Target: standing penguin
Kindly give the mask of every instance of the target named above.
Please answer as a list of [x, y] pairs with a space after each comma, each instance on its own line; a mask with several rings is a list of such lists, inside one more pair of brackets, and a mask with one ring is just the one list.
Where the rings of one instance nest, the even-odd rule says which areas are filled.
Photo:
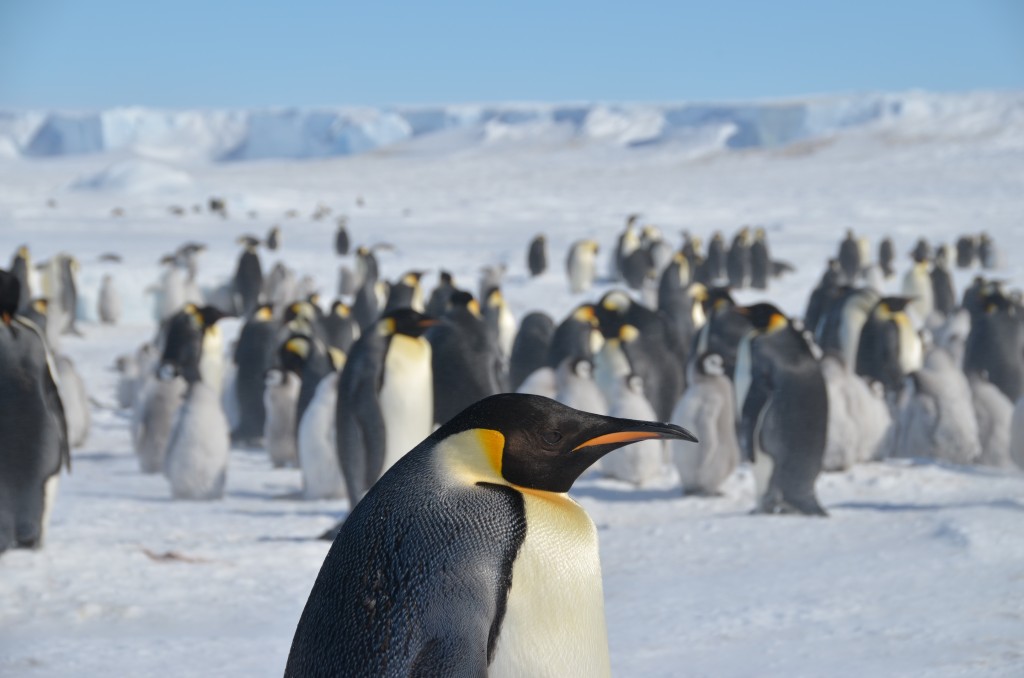
[[750, 319], [755, 332], [750, 339], [750, 375], [742, 378], [738, 373], [736, 381], [749, 383], [749, 389], [741, 401], [741, 443], [754, 464], [754, 473], [757, 490], [757, 511], [767, 513], [798, 513], [827, 516], [817, 499], [813, 486], [821, 470], [826, 443], [828, 416], [827, 390], [820, 366], [802, 333], [774, 305], [762, 303], [735, 310]]
[[580, 240], [573, 243], [570, 249], [567, 259], [567, 271], [569, 278], [571, 292], [576, 295], [587, 291], [592, 287], [596, 269], [596, 256], [599, 250], [599, 244], [593, 240]]
[[913, 321], [915, 328], [921, 329], [928, 320], [935, 308], [935, 301], [932, 278], [928, 268], [928, 259], [918, 252], [914, 256], [914, 263], [911, 269], [905, 273], [902, 284], [902, 295], [908, 299], [907, 312]]
[[16, 276], [0, 269], [0, 553], [11, 547], [39, 548], [42, 544], [56, 492], [58, 475], [62, 466], [71, 467], [66, 422], [47, 344], [33, 323], [15, 316], [20, 298], [20, 284]]
[[579, 475], [600, 458], [618, 447], [644, 439], [695, 439], [691, 433], [672, 425], [616, 419], [576, 411], [542, 397], [503, 393], [474, 404], [413, 449], [380, 480], [348, 516], [328, 554], [298, 623], [284, 675], [337, 675], [610, 676], [596, 527], [580, 506], [565, 495]]
[[265, 242], [268, 250], [275, 251], [281, 246], [281, 231], [279, 227], [275, 225], [268, 232]]
[[751, 278], [751, 258], [749, 236], [749, 228], [743, 227], [736, 235], [727, 254], [726, 267], [730, 287], [734, 289], [742, 289], [749, 286]]
[[323, 317], [320, 322], [323, 332], [323, 338], [329, 347], [337, 349], [347, 354], [360, 332], [359, 327], [352, 314], [351, 308], [339, 300], [332, 302], [330, 312]]
[[103, 277], [99, 294], [97, 309], [100, 321], [105, 324], [115, 325], [119, 322], [122, 312], [122, 308], [120, 296], [114, 283], [111, 275], [105, 274]]
[[708, 252], [706, 260], [707, 274], [707, 280], [706, 284], [721, 285], [727, 280], [726, 251], [724, 237], [720, 231], [715, 231], [708, 245]]
[[240, 255], [233, 280], [233, 296], [236, 312], [245, 315], [250, 315], [259, 303], [263, 284], [263, 275], [257, 248], [259, 241], [254, 238], [247, 236], [239, 239], [239, 243], [245, 247]]
[[89, 433], [91, 422], [89, 407], [89, 398], [82, 380], [70, 358], [64, 355], [56, 355], [53, 361], [56, 367], [58, 391], [63, 405], [67, 430], [68, 446], [73, 449], [78, 448], [84, 445]]
[[845, 239], [841, 242], [837, 259], [838, 260], [844, 284], [853, 285], [865, 262], [861, 258], [861, 249], [854, 235], [853, 230], [848, 228]]
[[339, 216], [337, 222], [337, 227], [334, 240], [334, 247], [335, 251], [338, 256], [347, 256], [350, 246], [350, 240], [347, 228], [347, 219], [343, 216]]
[[971, 328], [968, 335], [964, 354], [963, 369], [968, 374], [984, 374], [1012, 403], [1024, 395], [1024, 310], [996, 288], [981, 297], [978, 308], [972, 316]]
[[521, 322], [513, 343], [509, 363], [509, 386], [514, 392], [530, 374], [546, 365], [548, 352], [555, 330], [553, 319], [544, 312], [534, 312], [526, 315]]
[[992, 239], [987, 233], [983, 232], [979, 236], [977, 252], [978, 258], [983, 268], [987, 270], [995, 269], [998, 263], [996, 253], [995, 245]]
[[195, 381], [188, 386], [184, 401], [178, 413], [168, 444], [165, 461], [165, 474], [170, 481], [172, 496], [177, 499], [202, 500], [223, 499], [226, 477], [230, 439], [228, 423], [220, 404], [220, 397], [217, 391], [201, 381]]
[[975, 264], [977, 257], [977, 242], [975, 237], [968, 235], [959, 237], [956, 243], [956, 268], [963, 269], [971, 268]]
[[1006, 469], [1014, 469], [1015, 465], [1011, 457], [1011, 432], [1014, 406], [1012, 402], [995, 386], [977, 374], [970, 374], [968, 380], [970, 385], [973, 408], [978, 427], [979, 440], [981, 445], [981, 454], [977, 462], [987, 466]]
[[765, 229], [757, 228], [754, 233], [754, 240], [750, 246], [750, 285], [753, 289], [766, 290], [768, 286], [768, 279], [772, 272], [772, 267]]
[[291, 371], [272, 367], [266, 372], [263, 399], [265, 415], [263, 434], [265, 446], [272, 465], [276, 468], [296, 465], [298, 461], [297, 428], [296, 414], [301, 382]]
[[140, 367], [140, 373], [146, 375], [142, 380], [132, 413], [131, 428], [133, 448], [138, 459], [140, 471], [147, 474], [163, 472], [168, 443], [170, 438], [176, 416], [181, 405], [187, 389], [187, 384], [183, 378], [165, 370], [159, 376], [149, 373]]
[[[667, 471], [664, 442], [659, 439], [641, 441], [617, 454], [603, 457], [599, 463], [600, 470], [607, 476], [641, 487], [649, 485], [665, 477]], [[610, 415], [617, 418], [639, 418], [631, 415], [637, 415], [644, 420], [652, 420], [656, 417], [654, 410], [644, 394], [643, 380], [636, 375], [628, 375], [621, 384], [619, 393], [610, 405]]]
[[608, 414], [609, 408], [608, 402], [603, 393], [594, 380], [593, 375], [594, 366], [592, 362], [585, 358], [566, 358], [555, 372], [555, 390], [554, 399], [571, 408], [602, 415]]
[[625, 227], [617, 240], [615, 249], [612, 253], [610, 271], [610, 278], [616, 281], [622, 280], [626, 259], [641, 247], [641, 241], [635, 227], [636, 222], [640, 215], [631, 213], [627, 218]]
[[903, 387], [904, 378], [921, 367], [923, 363], [923, 347], [921, 341], [904, 309], [909, 300], [903, 297], [884, 297], [876, 304], [862, 328], [857, 350], [855, 369], [857, 374], [869, 380], [880, 382], [888, 395], [898, 393]]
[[451, 298], [449, 312], [425, 335], [431, 346], [432, 357], [434, 422], [441, 424], [475, 401], [502, 391], [500, 357], [482, 316], [478, 303], [467, 292], [456, 292]]
[[302, 477], [303, 496], [309, 500], [345, 498], [345, 486], [337, 453], [335, 423], [339, 373], [331, 372], [320, 381], [314, 395], [298, 425], [297, 436], [298, 459]]
[[529, 270], [532, 277], [538, 276], [544, 273], [547, 268], [547, 254], [546, 239], [544, 235], [540, 234], [535, 237], [531, 242], [529, 246], [527, 260]]
[[715, 495], [721, 485], [738, 466], [740, 458], [739, 444], [736, 435], [736, 418], [733, 392], [721, 356], [709, 353], [698, 357], [688, 368], [687, 389], [673, 411], [671, 422], [687, 429], [701, 431], [701, 441], [694, 446], [683, 445], [678, 440], [668, 441], [670, 457], [677, 469], [684, 494]]
[[264, 397], [267, 370], [274, 364], [278, 326], [273, 317], [273, 308], [269, 305], [260, 305], [242, 328], [234, 350], [234, 363], [236, 367], [234, 386], [239, 419], [231, 434], [232, 440], [247, 445], [256, 445], [263, 436], [266, 416]]
[[278, 364], [284, 369], [290, 371], [300, 378], [300, 389], [296, 404], [295, 425], [301, 423], [305, 411], [313, 399], [319, 384], [327, 375], [336, 370], [336, 366], [326, 346], [318, 339], [305, 335], [293, 334], [278, 348]]
[[383, 313], [401, 308], [411, 308], [421, 313], [425, 311], [421, 281], [423, 271], [410, 271], [403, 275], [401, 279], [390, 286], [386, 303]]
[[339, 379], [336, 407], [337, 451], [351, 504], [355, 505], [383, 473], [434, 427], [434, 386], [432, 376], [432, 347], [422, 334], [437, 321], [410, 309], [400, 309], [384, 315], [379, 322], [355, 342]]
[[439, 280], [438, 284], [432, 292], [426, 307], [426, 314], [433, 317], [440, 317], [447, 311], [450, 297], [457, 289], [454, 284], [454, 280], [452, 275], [449, 271], [442, 270], [439, 275]]
[[22, 311], [28, 307], [32, 300], [36, 285], [31, 281], [35, 273], [29, 249], [26, 245], [22, 245], [18, 249], [12, 259], [10, 273], [20, 282], [20, 289], [17, 310]]
[[947, 318], [954, 313], [957, 307], [957, 298], [955, 292], [946, 249], [938, 249], [930, 274], [934, 305], [934, 311], [940, 314], [943, 318]]
[[503, 363], [507, 363], [510, 358], [516, 334], [516, 321], [504, 297], [499, 288], [493, 287], [485, 292], [482, 313], [489, 332], [498, 350], [499, 355]]
[[870, 385], [851, 371], [837, 355], [826, 354], [821, 362], [828, 395], [828, 416], [827, 441], [823, 459], [823, 471], [844, 471], [856, 464], [882, 458], [890, 445], [893, 433], [891, 416], [884, 398], [884, 391], [879, 384]]

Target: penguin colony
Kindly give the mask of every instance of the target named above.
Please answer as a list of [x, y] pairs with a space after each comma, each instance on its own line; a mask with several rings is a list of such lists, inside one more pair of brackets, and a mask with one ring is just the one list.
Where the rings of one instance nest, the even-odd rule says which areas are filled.
[[[750, 464], [755, 483], [754, 512], [827, 515], [813, 488], [819, 473], [892, 456], [924, 457], [1008, 468], [1024, 465], [1024, 315], [1020, 294], [981, 274], [958, 298], [949, 269], [995, 268], [999, 254], [989, 236], [963, 237], [951, 248], [916, 244], [898, 296], [882, 292], [899, 267], [891, 239], [881, 241], [876, 262], [867, 241], [849, 232], [809, 297], [803, 318], [789, 317], [769, 301], [737, 305], [734, 290], [763, 290], [794, 267], [771, 258], [766, 229], [744, 227], [730, 240], [715, 232], [707, 243], [687, 232], [678, 246], [632, 214], [603, 264], [596, 239], [573, 242], [565, 258], [569, 289], [584, 296], [598, 279], [623, 285], [557, 319], [538, 309], [516, 322], [501, 290], [505, 267], [487, 267], [475, 295], [442, 270], [429, 296], [417, 269], [386, 280], [377, 257], [390, 245], [351, 246], [347, 219], [339, 218], [332, 242], [336, 254], [354, 259], [339, 269], [338, 298], [327, 308], [312, 281], [279, 262], [265, 274], [259, 251], [286, 248], [279, 225], [264, 239], [244, 234], [235, 275], [221, 287], [202, 292], [196, 284], [203, 244], [190, 242], [160, 259], [160, 279], [150, 290], [159, 331], [133, 354], [118, 357], [118, 404], [131, 410], [132, 436], [142, 473], [164, 473], [174, 499], [209, 500], [224, 497], [230, 447], [264, 448], [275, 466], [300, 466], [305, 499], [348, 498], [353, 510], [327, 536], [335, 540], [296, 631], [286, 673], [518, 673], [608, 673], [594, 524], [564, 493], [587, 467], [634, 486], [678, 481], [684, 494], [715, 495], [741, 464]], [[88, 433], [88, 405], [83, 384], [58, 348], [61, 334], [76, 333], [76, 260], [61, 254], [36, 267], [23, 246], [0, 281], [4, 339], [18, 344], [0, 355], [0, 369], [30, 371], [39, 423], [36, 441], [3, 441], [5, 500], [0, 509], [0, 548], [40, 545], [58, 471]], [[409, 581], [415, 605], [394, 606], [396, 591], [378, 587], [367, 604], [367, 577], [386, 570], [387, 581]], [[121, 315], [114, 273], [105, 274], [100, 293], [99, 320], [115, 324]], [[526, 248], [530, 277], [550, 276], [547, 239], [540, 234]], [[468, 557], [482, 565], [475, 577], [426, 582], [423, 571], [445, 571]], [[436, 552], [421, 550], [452, 519], [469, 535]], [[543, 582], [553, 555], [576, 564], [566, 578]], [[228, 346], [217, 323], [227, 316], [243, 320], [237, 340]], [[466, 615], [455, 630], [443, 610], [455, 596]], [[536, 627], [530, 610], [551, 609], [551, 625]], [[401, 649], [378, 644], [391, 636], [407, 639]], [[555, 538], [528, 528], [556, 524]]]

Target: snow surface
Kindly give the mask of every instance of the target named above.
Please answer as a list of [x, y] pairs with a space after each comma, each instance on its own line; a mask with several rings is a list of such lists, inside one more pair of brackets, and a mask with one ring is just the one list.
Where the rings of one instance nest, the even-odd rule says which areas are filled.
[[[130, 449], [127, 413], [116, 411], [114, 359], [153, 335], [152, 298], [145, 290], [158, 279], [157, 259], [186, 240], [206, 242], [198, 282], [212, 288], [232, 273], [238, 251], [236, 236], [281, 224], [283, 249], [262, 255], [266, 271], [279, 259], [314, 279], [330, 299], [342, 260], [332, 255], [333, 215], [345, 213], [355, 243], [392, 242], [395, 251], [380, 253], [383, 274], [392, 280], [411, 268], [429, 268], [428, 289], [442, 266], [472, 289], [481, 265], [507, 263], [505, 294], [518, 317], [539, 307], [557, 317], [609, 287], [602, 283], [589, 295], [570, 295], [563, 267], [567, 246], [577, 238], [596, 237], [605, 257], [627, 214], [638, 211], [675, 241], [683, 227], [704, 235], [750, 223], [766, 225], [773, 255], [798, 267], [766, 295], [797, 315], [847, 226], [873, 239], [891, 234], [902, 259], [918, 236], [948, 242], [961, 233], [988, 230], [999, 244], [1005, 265], [997, 274], [1019, 287], [1024, 281], [1024, 94], [914, 95], [726, 107], [522, 106], [369, 111], [321, 120], [311, 113], [161, 113], [136, 109], [94, 114], [0, 114], [0, 257], [27, 242], [37, 262], [62, 250], [81, 260], [81, 311], [92, 319], [102, 274], [113, 274], [125, 305], [124, 325], [114, 328], [83, 322], [83, 338], [64, 337], [60, 348], [74, 359], [93, 401], [93, 431], [62, 482], [46, 547], [39, 552], [13, 551], [0, 556], [0, 676], [280, 676], [295, 625], [329, 544], [311, 539], [344, 513], [346, 502], [299, 500], [300, 474], [295, 469], [272, 469], [264, 452], [232, 450], [223, 502], [175, 502], [163, 477], [141, 475]], [[682, 498], [672, 479], [643, 491], [587, 473], [573, 491], [599, 526], [613, 672], [621, 676], [1020, 676], [1024, 659], [1024, 476], [901, 459], [822, 476], [817, 488], [830, 519], [752, 516], [753, 482], [746, 467], [731, 477], [718, 498]], [[120, 192], [68, 189], [76, 180], [140, 158], [157, 158], [192, 179], [173, 194], [140, 190], [132, 181]], [[526, 274], [526, 245], [537, 232], [548, 233], [550, 272], [534, 280]], [[228, 218], [190, 211], [212, 194], [227, 199]], [[306, 156], [303, 160], [209, 163], [208, 159]], [[327, 220], [310, 217], [318, 203], [336, 210]], [[680, 134], [694, 143], [639, 143]], [[107, 250], [122, 254], [123, 264], [97, 262]], [[760, 143], [735, 141], [756, 127]], [[324, 145], [302, 146], [325, 130]], [[187, 208], [185, 217], [169, 214], [171, 204]], [[226, 337], [237, 334], [238, 322], [225, 323]], [[957, 272], [959, 291], [971, 275]], [[744, 291], [742, 302], [765, 296]]]

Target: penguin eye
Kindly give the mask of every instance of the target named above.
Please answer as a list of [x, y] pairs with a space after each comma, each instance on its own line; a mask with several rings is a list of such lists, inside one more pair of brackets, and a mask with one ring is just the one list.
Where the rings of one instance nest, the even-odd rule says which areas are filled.
[[558, 443], [562, 440], [562, 435], [559, 431], [555, 430], [550, 430], [545, 432], [541, 434], [542, 439], [546, 444], [550, 445], [554, 445]]

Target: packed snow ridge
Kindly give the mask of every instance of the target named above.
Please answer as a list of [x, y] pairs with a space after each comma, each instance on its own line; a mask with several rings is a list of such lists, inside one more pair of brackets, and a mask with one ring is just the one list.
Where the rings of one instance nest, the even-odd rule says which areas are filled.
[[750, 148], [777, 148], [800, 142], [824, 139], [860, 129], [897, 139], [936, 138], [952, 139], [1002, 135], [1016, 148], [1024, 147], [1024, 92], [985, 92], [965, 94], [906, 93], [868, 94], [742, 104], [519, 104], [422, 107], [242, 110], [161, 110], [141, 108], [118, 108], [95, 112], [0, 112], [0, 157], [44, 157], [125, 151], [164, 161], [232, 161], [277, 158], [310, 158], [353, 155], [381, 149], [409, 150], [420, 148], [453, 150], [500, 145], [592, 143], [624, 147], [675, 145], [699, 154]]

